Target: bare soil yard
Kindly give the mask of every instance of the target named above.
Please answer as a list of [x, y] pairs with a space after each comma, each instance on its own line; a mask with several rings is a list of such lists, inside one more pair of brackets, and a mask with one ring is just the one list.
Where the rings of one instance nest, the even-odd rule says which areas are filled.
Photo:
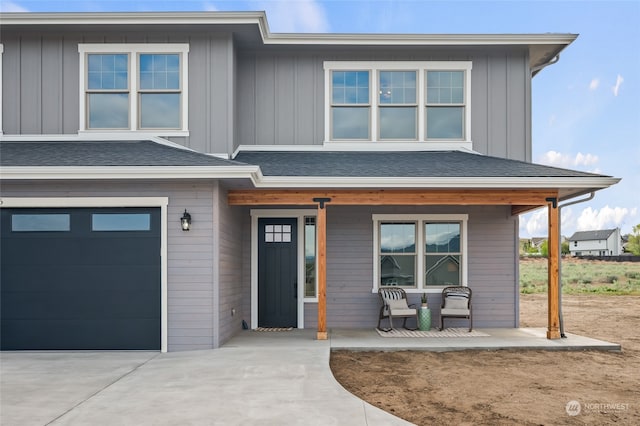
[[[594, 424], [640, 425], [640, 296], [585, 295], [579, 294], [563, 296], [565, 331], [622, 344], [622, 353], [592, 351], [565, 352], [549, 351], [468, 351], [441, 353], [423, 352], [360, 352], [338, 351], [331, 354], [331, 367], [337, 380], [348, 390], [372, 404], [418, 425], [448, 424], [533, 425], [567, 424], [571, 425]], [[523, 294], [521, 298], [521, 327], [546, 327], [547, 298], [545, 294]], [[579, 414], [569, 416], [566, 404], [571, 401], [579, 401], [581, 410]]]

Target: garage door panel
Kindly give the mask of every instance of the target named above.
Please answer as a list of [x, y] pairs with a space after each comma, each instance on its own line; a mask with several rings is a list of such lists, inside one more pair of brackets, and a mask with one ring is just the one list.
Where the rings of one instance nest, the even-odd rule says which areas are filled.
[[3, 275], [12, 276], [20, 275], [20, 280], [3, 280], [2, 285], [2, 292], [12, 292], [52, 291], [69, 292], [75, 291], [79, 292], [88, 290], [120, 292], [127, 291], [133, 288], [144, 291], [155, 291], [160, 278], [160, 272], [157, 266], [136, 265], [113, 267], [108, 265], [100, 266], [79, 266], [71, 268], [58, 265], [37, 265], [26, 269], [22, 266], [8, 265], [3, 265]]
[[[52, 320], [45, 323], [29, 320], [11, 320], [3, 321], [1, 328], [2, 335], [7, 333], [17, 337], [10, 342], [4, 342], [2, 350], [143, 350], [159, 347], [161, 337], [155, 319], [142, 319], [135, 321], [126, 319], [117, 321], [111, 320]], [[117, 333], [125, 329], [128, 333]]]
[[[0, 274], [2, 331], [0, 341], [2, 349], [159, 349], [161, 308], [160, 209], [112, 209], [2, 209], [1, 238], [1, 258], [2, 266]], [[150, 217], [151, 228], [146, 231], [92, 231], [91, 216], [95, 213], [142, 213]], [[53, 212], [69, 214], [71, 229], [67, 232], [43, 232], [11, 231], [11, 214], [21, 214], [25, 222], [24, 216], [36, 216]]]
[[16, 319], [30, 319], [43, 321], [54, 319], [106, 319], [145, 318], [158, 317], [160, 313], [160, 303], [155, 292], [132, 291], [119, 293], [107, 292], [10, 292], [4, 293], [2, 298], [3, 320]]
[[[86, 265], [160, 265], [159, 238], [147, 238], [123, 237], [119, 239], [90, 238], [85, 241], [83, 245], [92, 249], [88, 250], [80, 250], [75, 253], [76, 263]], [[158, 251], [149, 251], [148, 246], [158, 245]]]

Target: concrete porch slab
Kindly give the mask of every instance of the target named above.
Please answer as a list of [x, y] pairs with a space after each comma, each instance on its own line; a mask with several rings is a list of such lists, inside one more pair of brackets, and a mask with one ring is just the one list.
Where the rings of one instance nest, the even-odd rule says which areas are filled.
[[621, 345], [583, 336], [567, 333], [567, 338], [552, 340], [546, 339], [546, 328], [478, 329], [489, 335], [481, 337], [401, 338], [388, 338], [382, 337], [373, 329], [331, 329], [329, 335], [331, 350], [380, 351], [392, 351], [405, 350], [442, 352], [447, 351], [470, 350], [528, 349], [545, 350], [592, 350], [621, 351]]

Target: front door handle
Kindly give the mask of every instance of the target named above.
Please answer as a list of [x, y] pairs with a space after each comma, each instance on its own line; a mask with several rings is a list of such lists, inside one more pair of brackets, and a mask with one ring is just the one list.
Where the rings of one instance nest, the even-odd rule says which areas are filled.
[[294, 283], [294, 298], [297, 299], [298, 297], [297, 290], [298, 292], [298, 285], [297, 281], [295, 282]]

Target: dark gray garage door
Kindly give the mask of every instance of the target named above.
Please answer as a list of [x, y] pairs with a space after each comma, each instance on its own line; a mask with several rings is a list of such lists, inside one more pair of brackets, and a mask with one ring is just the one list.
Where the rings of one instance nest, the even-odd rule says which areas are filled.
[[6, 350], [53, 350], [76, 349], [85, 350], [160, 349], [161, 326], [160, 208], [76, 209], [1, 209], [0, 285], [1, 291], [1, 349]]

